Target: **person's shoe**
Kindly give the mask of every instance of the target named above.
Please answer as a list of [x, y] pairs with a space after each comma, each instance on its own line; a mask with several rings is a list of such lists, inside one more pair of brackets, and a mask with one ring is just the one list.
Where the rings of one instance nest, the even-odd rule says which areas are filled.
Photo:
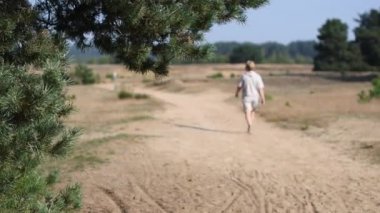
[[248, 126], [247, 131], [248, 134], [251, 134], [251, 126]]

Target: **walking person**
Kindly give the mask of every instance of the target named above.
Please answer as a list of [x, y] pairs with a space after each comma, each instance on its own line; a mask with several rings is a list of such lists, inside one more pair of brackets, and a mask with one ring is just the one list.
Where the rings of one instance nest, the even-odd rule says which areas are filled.
[[255, 114], [260, 105], [264, 105], [265, 103], [264, 85], [263, 81], [261, 77], [258, 73], [254, 71], [255, 63], [252, 61], [247, 61], [245, 67], [246, 72], [242, 76], [239, 82], [236, 90], [235, 97], [239, 97], [240, 92], [242, 89], [242, 100], [245, 114], [245, 118], [247, 123], [247, 133], [251, 133], [251, 129], [255, 116]]

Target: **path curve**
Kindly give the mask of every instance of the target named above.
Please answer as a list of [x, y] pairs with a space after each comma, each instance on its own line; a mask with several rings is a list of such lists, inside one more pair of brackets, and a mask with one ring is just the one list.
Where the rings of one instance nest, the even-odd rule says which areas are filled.
[[[106, 193], [118, 198], [117, 203], [123, 202], [116, 209], [126, 206], [128, 212], [337, 212], [380, 212], [380, 171], [378, 166], [355, 161], [331, 148], [324, 143], [308, 137], [299, 132], [279, 128], [258, 118], [255, 122], [251, 136], [245, 133], [244, 118], [239, 108], [225, 101], [231, 96], [218, 90], [210, 90], [195, 94], [172, 93], [145, 88], [140, 88], [135, 91], [144, 93], [165, 102], [165, 110], [157, 112], [154, 121], [137, 123], [129, 129], [130, 133], [153, 135], [142, 142], [129, 144], [119, 141], [121, 152], [115, 155], [109, 164], [94, 171], [83, 174], [86, 190], [90, 191], [95, 184], [107, 189]], [[84, 211], [106, 208], [98, 205], [96, 190], [86, 197]]]

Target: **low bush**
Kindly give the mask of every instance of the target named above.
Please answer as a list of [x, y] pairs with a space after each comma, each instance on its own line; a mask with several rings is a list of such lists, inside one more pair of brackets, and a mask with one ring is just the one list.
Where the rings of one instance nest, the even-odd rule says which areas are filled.
[[220, 79], [224, 78], [223, 74], [219, 72], [208, 76], [207, 77], [207, 78], [216, 79]]
[[126, 91], [123, 90], [118, 93], [119, 100], [120, 99], [136, 99], [138, 100], [143, 99], [147, 99], [150, 97], [146, 94], [142, 94], [136, 93], [136, 94]]
[[112, 73], [107, 73], [105, 77], [108, 79], [112, 79], [111, 80], [114, 78]]
[[133, 93], [131, 93], [123, 90], [119, 92], [118, 95], [119, 99], [130, 99], [134, 97]]
[[147, 99], [150, 97], [146, 94], [134, 94], [134, 98], [137, 99]]
[[373, 87], [369, 92], [371, 98], [380, 98], [380, 77], [377, 78], [372, 81], [372, 85]]
[[91, 69], [85, 65], [81, 64], [80, 64], [75, 67], [74, 76], [74, 80], [76, 80], [76, 82], [87, 85], [88, 84], [92, 84], [96, 83], [97, 79], [97, 77], [94, 73], [92, 69]]
[[265, 95], [265, 99], [268, 101], [272, 101], [273, 100], [273, 96], [267, 93]]
[[365, 103], [370, 101], [374, 98], [380, 98], [380, 76], [372, 81], [372, 89], [371, 89], [367, 92], [362, 90], [359, 94], [358, 92], [358, 101], [361, 103]]

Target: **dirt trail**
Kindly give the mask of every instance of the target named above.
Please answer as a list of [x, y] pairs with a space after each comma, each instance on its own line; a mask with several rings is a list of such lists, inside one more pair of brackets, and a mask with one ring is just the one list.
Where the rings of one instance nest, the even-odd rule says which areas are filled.
[[380, 171], [377, 165], [370, 165], [352, 160], [346, 156], [333, 150], [323, 143], [307, 137], [300, 132], [281, 129], [258, 118], [251, 135], [246, 134], [243, 117], [238, 107], [229, 104], [225, 101], [231, 95], [217, 90], [211, 90], [196, 94], [178, 94], [146, 89], [139, 90], [167, 103], [165, 110], [155, 114], [156, 120], [133, 124], [127, 133], [153, 136], [127, 143], [121, 139], [112, 145], [117, 150], [106, 165], [78, 174], [79, 178], [83, 183], [85, 197], [83, 212], [90, 212], [380, 212]]

